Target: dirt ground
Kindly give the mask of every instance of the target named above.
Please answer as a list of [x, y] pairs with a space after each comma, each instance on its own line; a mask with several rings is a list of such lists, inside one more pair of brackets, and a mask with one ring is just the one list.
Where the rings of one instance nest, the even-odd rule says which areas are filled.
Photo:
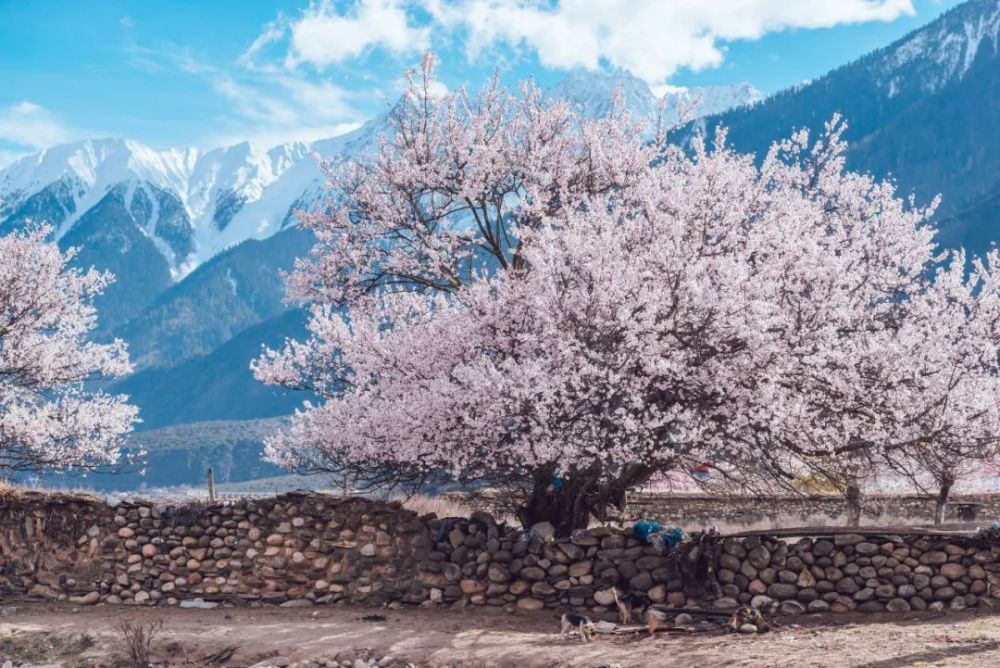
[[[163, 629], [154, 646], [157, 657], [172, 666], [205, 666], [203, 657], [225, 647], [238, 646], [236, 651], [222, 666], [247, 666], [276, 653], [297, 660], [364, 655], [393, 658], [419, 666], [583, 666], [587, 667], [688, 666], [864, 666], [870, 668], [894, 668], [906, 666], [1000, 666], [1000, 615], [970, 612], [935, 615], [916, 613], [877, 623], [874, 618], [806, 617], [759, 636], [719, 634], [600, 637], [590, 644], [560, 638], [555, 613], [507, 613], [500, 610], [393, 610], [345, 607], [301, 608], [239, 608], [202, 610], [96, 607], [73, 610], [69, 605], [16, 604], [16, 611], [6, 610], [0, 621], [0, 659], [40, 662], [57, 660], [66, 667], [100, 664], [122, 649], [118, 627], [126, 620], [163, 620]], [[362, 617], [376, 613], [386, 617], [386, 621], [364, 621]]]

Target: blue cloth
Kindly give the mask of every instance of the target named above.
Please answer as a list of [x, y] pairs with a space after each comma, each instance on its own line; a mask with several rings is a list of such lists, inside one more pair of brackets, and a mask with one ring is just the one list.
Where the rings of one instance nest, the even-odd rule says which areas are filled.
[[633, 534], [635, 538], [647, 542], [651, 534], [659, 533], [662, 528], [659, 523], [651, 521], [639, 521], [634, 524], [633, 529]]
[[664, 529], [660, 523], [652, 521], [643, 520], [635, 523], [633, 526], [633, 536], [639, 540], [649, 543], [654, 542], [654, 536], [658, 537], [657, 542], [661, 540], [667, 549], [672, 549], [682, 542], [686, 539], [686, 535], [683, 530], [677, 527], [671, 527]]
[[672, 527], [660, 533], [664, 541], [664, 542], [668, 548], [672, 549], [685, 540], [687, 537], [684, 531], [677, 527]]

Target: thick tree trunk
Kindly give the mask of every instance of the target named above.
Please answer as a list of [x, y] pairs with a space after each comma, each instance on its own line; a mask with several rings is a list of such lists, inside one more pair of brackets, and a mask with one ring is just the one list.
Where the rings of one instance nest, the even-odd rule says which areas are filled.
[[943, 524], [946, 505], [949, 498], [951, 489], [955, 481], [951, 476], [944, 476], [939, 482], [939, 491], [935, 503], [934, 524], [937, 525]]
[[587, 528], [592, 518], [602, 521], [608, 521], [608, 510], [612, 508], [624, 510], [628, 490], [647, 481], [652, 474], [652, 470], [641, 464], [626, 465], [612, 475], [608, 475], [597, 463], [585, 469], [579, 470], [575, 469], [558, 476], [552, 468], [541, 469], [535, 472], [531, 481], [532, 487], [524, 503], [517, 511], [518, 518], [526, 529], [540, 522], [551, 522], [557, 536], [569, 536], [574, 530]]
[[847, 526], [855, 527], [859, 526], [863, 507], [863, 498], [859, 481], [852, 481], [847, 487], [845, 494], [845, 498], [847, 503]]
[[543, 522], [551, 522], [557, 536], [568, 536], [576, 529], [586, 528], [589, 524], [592, 509], [587, 499], [590, 495], [589, 480], [578, 477], [557, 480], [555, 476], [543, 474], [536, 476], [531, 493], [525, 504], [518, 512], [519, 518], [525, 528], [529, 528], [534, 525]]

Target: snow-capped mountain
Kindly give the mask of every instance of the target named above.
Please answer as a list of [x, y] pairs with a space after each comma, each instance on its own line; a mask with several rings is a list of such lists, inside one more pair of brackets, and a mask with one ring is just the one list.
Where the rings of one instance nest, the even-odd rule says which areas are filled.
[[[265, 239], [294, 223], [293, 212], [320, 200], [323, 175], [316, 160], [355, 156], [374, 144], [376, 136], [385, 129], [385, 113], [349, 134], [309, 144], [289, 143], [266, 149], [247, 142], [206, 151], [191, 148], [158, 150], [128, 139], [99, 139], [58, 146], [23, 158], [0, 171], [0, 231], [41, 223], [52, 226], [57, 240], [82, 247], [88, 260], [114, 270], [120, 282], [111, 292], [124, 290], [121, 283], [127, 281], [133, 302], [122, 305], [129, 313], [104, 316], [105, 320], [119, 325], [166, 285], [178, 282], [219, 253], [250, 239]], [[616, 88], [623, 92], [627, 107], [634, 115], [655, 119], [659, 102], [644, 82], [624, 72], [609, 74], [579, 71], [566, 76], [548, 95], [567, 98], [584, 116], [593, 117], [607, 112]], [[758, 100], [763, 96], [749, 85], [672, 90], [667, 93], [667, 115], [692, 106], [696, 113], [709, 113]], [[121, 258], [102, 261], [101, 254], [133, 255], [144, 260], [134, 268]], [[134, 281], [150, 283], [138, 292]], [[132, 269], [143, 275], [133, 281]]]
[[[0, 232], [41, 224], [50, 225], [62, 247], [79, 247], [78, 264], [111, 271], [117, 279], [98, 300], [102, 334], [110, 335], [153, 308], [155, 317], [181, 317], [188, 327], [205, 328], [216, 334], [193, 337], [209, 346], [238, 329], [273, 314], [282, 292], [278, 271], [291, 267], [287, 242], [279, 241], [271, 251], [253, 246], [236, 254], [236, 265], [270, 271], [275, 277], [241, 275], [241, 287], [232, 287], [229, 305], [221, 309], [236, 319], [229, 323], [219, 314], [194, 316], [206, 300], [171, 309], [169, 302], [186, 293], [206, 291], [186, 286], [186, 279], [211, 260], [251, 240], [266, 240], [294, 224], [294, 212], [320, 200], [324, 177], [317, 158], [352, 157], [372, 144], [385, 119], [384, 115], [348, 134], [312, 144], [287, 143], [266, 150], [247, 142], [214, 150], [178, 149], [156, 150], [135, 141], [123, 139], [88, 140], [56, 147], [21, 159], [0, 171]], [[141, 340], [134, 347], [149, 352], [139, 359], [152, 364], [203, 350], [174, 344], [165, 348], [155, 341]], [[193, 285], [217, 284], [201, 276]], [[259, 261], [245, 258], [255, 252], [264, 254]], [[295, 247], [304, 252], [308, 245], [300, 240]], [[148, 331], [133, 323], [130, 331]]]
[[726, 111], [755, 105], [766, 98], [765, 94], [748, 83], [720, 86], [686, 87], [661, 86], [655, 91], [662, 95], [666, 101], [664, 121], [668, 123], [715, 115]]
[[997, 55], [1000, 44], [1000, 3], [995, 0], [973, 0], [952, 10], [933, 23], [912, 33], [885, 49], [875, 52], [869, 65], [874, 77], [891, 98], [908, 88], [928, 93], [938, 92], [950, 82], [961, 79], [967, 75], [982, 50], [987, 54]]
[[602, 73], [574, 70], [546, 93], [549, 98], [567, 100], [578, 113], [591, 118], [604, 116], [611, 110], [612, 98], [616, 91], [620, 91], [625, 106], [634, 116], [655, 122], [658, 116], [661, 97], [664, 103], [663, 123], [669, 128], [679, 121], [717, 114], [731, 109], [752, 105], [764, 99], [765, 95], [747, 82], [726, 86], [712, 86], [696, 87], [658, 86], [654, 91], [642, 80], [626, 72]]
[[690, 131], [710, 132], [715, 125], [729, 128], [728, 139], [738, 149], [763, 155], [770, 143], [803, 126], [817, 132], [836, 112], [848, 122], [848, 166], [883, 177], [892, 177], [903, 194], [913, 193], [919, 203], [928, 204], [939, 193], [943, 198], [938, 214], [943, 245], [961, 245], [980, 253], [1000, 240], [1000, 70], [1000, 0], [970, 0], [947, 11], [937, 19], [890, 44], [809, 83], [776, 94], [750, 107], [737, 109], [693, 123]]
[[[166, 260], [174, 279], [180, 279], [200, 263], [244, 239], [268, 237], [280, 228], [292, 203], [320, 174], [306, 144], [294, 143], [263, 150], [248, 143], [202, 152], [192, 149], [155, 150], [134, 141], [104, 138], [60, 146], [23, 158], [0, 173], [0, 196], [5, 202], [0, 214], [7, 228], [36, 222], [54, 226], [56, 238], [63, 239], [93, 208], [113, 203], [126, 213], [126, 218], [153, 243]], [[285, 197], [264, 196], [286, 173], [296, 182], [293, 187], [283, 182]], [[308, 168], [288, 172], [301, 163]]]

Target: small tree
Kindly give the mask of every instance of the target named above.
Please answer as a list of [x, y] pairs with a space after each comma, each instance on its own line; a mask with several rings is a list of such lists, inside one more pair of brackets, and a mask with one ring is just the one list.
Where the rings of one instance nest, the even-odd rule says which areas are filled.
[[299, 263], [290, 283], [291, 297], [312, 300], [309, 340], [264, 353], [254, 366], [259, 380], [317, 392], [325, 401], [298, 413], [289, 430], [268, 442], [267, 456], [295, 470], [345, 472], [368, 483], [418, 483], [441, 476], [467, 484], [496, 484], [516, 494], [525, 525], [548, 519], [564, 534], [623, 503], [627, 490], [661, 474], [711, 460], [742, 484], [758, 479], [786, 485], [804, 472], [879, 459], [881, 452], [904, 447], [916, 437], [904, 399], [913, 375], [899, 376], [898, 324], [912, 295], [920, 295], [935, 258], [928, 209], [918, 209], [897, 198], [891, 185], [843, 170], [843, 125], [836, 118], [816, 142], [803, 131], [774, 146], [760, 164], [726, 147], [724, 131], [709, 145], [698, 138], [689, 153], [666, 144], [661, 130], [638, 127], [620, 110], [593, 122], [574, 117], [563, 102], [545, 103], [530, 85], [513, 97], [494, 83], [474, 99], [461, 91], [437, 100], [429, 95], [432, 67], [426, 59], [372, 160], [342, 166], [330, 174], [334, 197], [326, 211], [303, 217], [319, 238], [310, 258]]
[[890, 468], [909, 477], [922, 489], [924, 476], [929, 476], [935, 491], [935, 524], [942, 524], [946, 505], [956, 481], [996, 458], [1000, 449], [1000, 357], [997, 346], [1000, 341], [1000, 255], [994, 249], [982, 260], [968, 261], [963, 252], [952, 253], [940, 266], [926, 289], [906, 303], [907, 312], [899, 327], [900, 363], [912, 369], [904, 397], [899, 400], [908, 407], [913, 440], [899, 448], [887, 450], [884, 455]]
[[62, 253], [54, 243], [46, 241], [48, 228], [29, 232], [19, 232], [0, 237], [0, 469], [10, 471], [93, 466], [117, 461], [122, 436], [131, 430], [138, 410], [126, 403], [126, 397], [88, 390], [84, 384], [131, 371], [124, 343], [98, 344], [86, 339], [96, 325], [96, 313], [91, 301], [113, 280], [109, 274], [72, 268], [73, 251]]

